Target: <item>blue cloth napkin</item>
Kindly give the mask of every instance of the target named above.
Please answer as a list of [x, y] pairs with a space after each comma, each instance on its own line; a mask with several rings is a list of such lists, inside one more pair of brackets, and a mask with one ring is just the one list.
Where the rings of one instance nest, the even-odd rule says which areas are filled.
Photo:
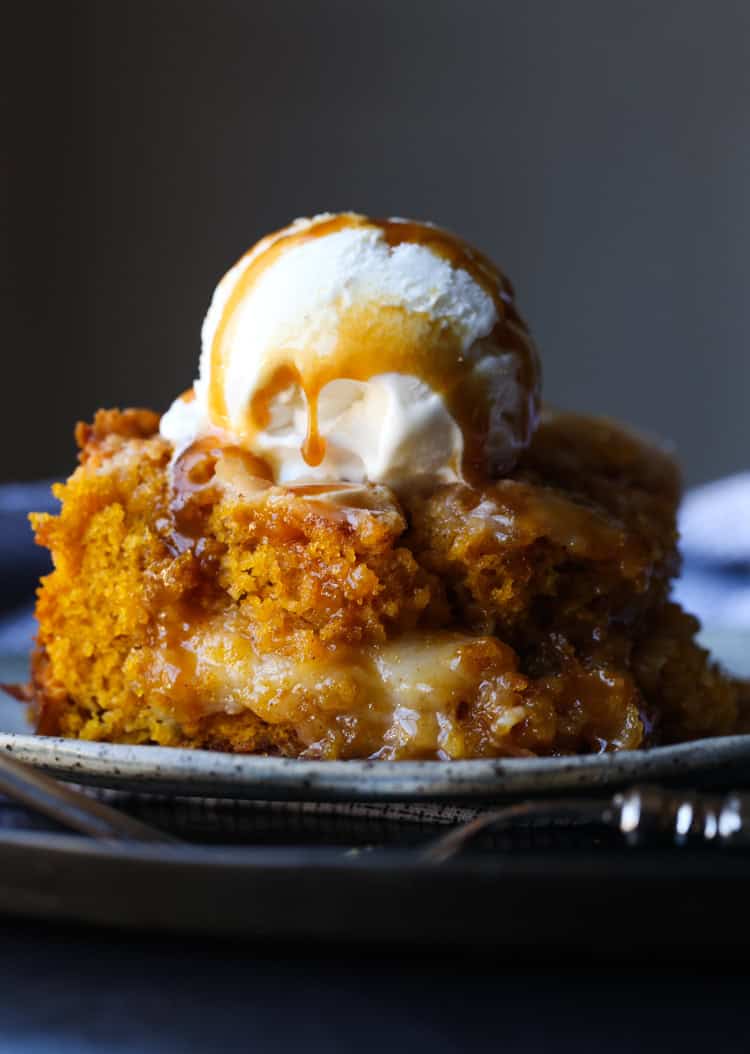
[[744, 472], [695, 488], [686, 495], [680, 513], [681, 546], [684, 556], [684, 571], [674, 588], [674, 596], [687, 609], [697, 614], [707, 626], [750, 630], [750, 472]]
[[[687, 494], [680, 513], [680, 526], [685, 563], [682, 578], [675, 584], [674, 595], [687, 609], [697, 614], [708, 626], [750, 630], [750, 471], [698, 487]], [[45, 550], [35, 546], [27, 517], [29, 511], [55, 511], [57, 503], [50, 494], [50, 480], [36, 483], [13, 483], [0, 486], [0, 654], [20, 654], [28, 651], [34, 635], [33, 596], [39, 577], [50, 570], [49, 557]]]
[[52, 569], [48, 552], [34, 544], [32, 531], [28, 521], [28, 511], [56, 511], [58, 504], [50, 492], [51, 480], [32, 483], [12, 483], [0, 485], [0, 654], [17, 654], [29, 651], [35, 631], [32, 609], [34, 592], [40, 576]]

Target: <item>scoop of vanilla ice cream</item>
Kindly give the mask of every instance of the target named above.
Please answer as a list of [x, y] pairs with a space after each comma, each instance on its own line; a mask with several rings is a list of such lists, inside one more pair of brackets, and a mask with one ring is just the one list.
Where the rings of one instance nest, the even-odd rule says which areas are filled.
[[[468, 378], [487, 403], [490, 457], [493, 465], [512, 467], [534, 428], [537, 397], [536, 353], [521, 326], [507, 348], [497, 344], [496, 332], [503, 303], [500, 288], [493, 290], [441, 248], [437, 229], [393, 220], [387, 226], [354, 214], [326, 215], [300, 221], [262, 240], [226, 274], [217, 287], [203, 325], [200, 372], [191, 401], [180, 397], [162, 418], [161, 433], [179, 450], [205, 434], [218, 432], [266, 461], [276, 482], [341, 480], [380, 483], [397, 489], [418, 482], [449, 482], [462, 478], [466, 424], [451, 403], [451, 392]], [[311, 433], [321, 441], [311, 456]]]

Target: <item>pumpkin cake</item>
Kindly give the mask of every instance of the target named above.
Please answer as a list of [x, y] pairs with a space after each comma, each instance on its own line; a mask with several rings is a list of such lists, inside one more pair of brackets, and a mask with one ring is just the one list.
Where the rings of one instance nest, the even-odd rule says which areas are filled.
[[38, 594], [39, 636], [32, 666], [33, 705], [39, 733], [88, 739], [324, 758], [440, 759], [592, 753], [729, 733], [738, 727], [740, 686], [718, 669], [695, 640], [698, 623], [669, 600], [670, 582], [679, 569], [676, 520], [681, 485], [674, 461], [659, 445], [611, 421], [540, 409], [538, 358], [504, 275], [468, 244], [429, 225], [373, 220], [350, 213], [301, 221], [261, 241], [220, 283], [204, 325], [201, 377], [162, 418], [148, 410], [102, 411], [76, 431], [81, 464], [56, 492], [60, 515], [33, 515], [37, 541], [50, 549], [55, 563]]

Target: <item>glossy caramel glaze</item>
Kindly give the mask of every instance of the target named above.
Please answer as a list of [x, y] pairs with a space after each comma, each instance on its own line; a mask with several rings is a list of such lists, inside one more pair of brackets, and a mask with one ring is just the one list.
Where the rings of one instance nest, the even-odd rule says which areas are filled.
[[217, 461], [239, 461], [245, 475], [259, 481], [272, 479], [270, 470], [266, 463], [246, 450], [228, 442], [223, 436], [208, 435], [196, 440], [177, 455], [170, 468], [171, 499], [169, 503], [170, 527], [168, 535], [171, 545], [176, 553], [182, 552], [194, 545], [202, 536], [205, 525], [204, 508], [215, 503], [214, 480]]
[[[310, 466], [319, 465], [325, 456], [325, 442], [318, 427], [318, 403], [320, 392], [329, 382], [339, 379], [366, 381], [377, 374], [396, 372], [418, 377], [443, 396], [450, 411], [462, 431], [464, 441], [463, 468], [465, 475], [480, 478], [506, 471], [512, 466], [488, 454], [493, 410], [488, 384], [460, 353], [459, 336], [445, 320], [409, 313], [397, 306], [372, 304], [349, 310], [341, 317], [335, 353], [321, 357], [303, 356], [282, 347], [270, 361], [262, 388], [254, 394], [240, 438], [247, 441], [268, 424], [272, 399], [291, 385], [298, 385], [307, 400], [308, 424], [301, 454]], [[379, 230], [390, 247], [412, 242], [426, 247], [458, 269], [466, 271], [492, 299], [497, 313], [497, 324], [482, 343], [497, 352], [511, 351], [517, 354], [519, 384], [524, 394], [519, 420], [512, 422], [523, 446], [535, 427], [539, 405], [539, 361], [526, 327], [515, 308], [512, 285], [488, 258], [458, 237], [433, 226], [402, 220], [376, 220], [349, 213], [326, 218], [299, 229], [290, 228], [264, 239], [242, 259], [247, 261], [221, 312], [210, 348], [209, 415], [215, 426], [231, 432], [225, 393], [227, 361], [237, 309], [255, 283], [283, 254], [303, 244], [348, 228], [371, 227]]]

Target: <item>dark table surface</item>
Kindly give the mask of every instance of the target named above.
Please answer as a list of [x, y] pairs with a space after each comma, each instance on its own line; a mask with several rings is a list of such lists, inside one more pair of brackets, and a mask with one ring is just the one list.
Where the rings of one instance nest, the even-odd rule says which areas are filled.
[[641, 962], [615, 968], [565, 960], [519, 964], [465, 950], [345, 949], [141, 936], [13, 922], [4, 924], [0, 954], [0, 1051], [42, 1054], [102, 1052], [283, 1051], [431, 1052], [548, 1051], [621, 1052], [719, 1050], [724, 1054], [747, 1051], [748, 984], [741, 967], [702, 970], [667, 961], [658, 968]]

